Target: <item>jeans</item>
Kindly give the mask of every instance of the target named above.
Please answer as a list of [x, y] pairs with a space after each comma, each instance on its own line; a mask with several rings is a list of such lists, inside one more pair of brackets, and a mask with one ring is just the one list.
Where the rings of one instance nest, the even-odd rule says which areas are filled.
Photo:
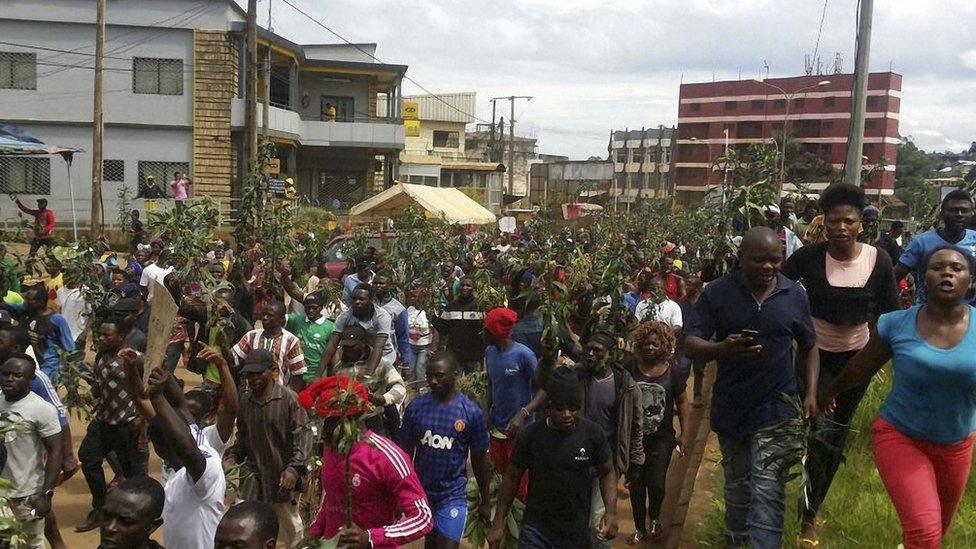
[[752, 549], [779, 549], [782, 545], [782, 535], [785, 507], [785, 486], [772, 471], [765, 470], [761, 461], [782, 448], [774, 443], [760, 449], [756, 436], [730, 437], [720, 435], [719, 440], [722, 457], [722, 465], [725, 478], [724, 495], [726, 507], [725, 516], [725, 539], [731, 546], [742, 546], [751, 541]]
[[147, 474], [148, 456], [138, 450], [138, 434], [130, 423], [117, 425], [112, 425], [100, 420], [94, 420], [90, 424], [78, 450], [78, 457], [82, 464], [82, 470], [92, 496], [92, 509], [100, 510], [105, 500], [107, 489], [105, 476], [102, 465], [109, 452], [114, 452], [118, 460], [122, 474], [126, 478]]
[[592, 482], [592, 486], [590, 516], [590, 525], [591, 547], [595, 549], [611, 549], [612, 540], [599, 537], [600, 525], [606, 510], [602, 495], [600, 476], [595, 476]]
[[881, 478], [898, 514], [902, 528], [905, 549], [936, 549], [940, 547], [942, 537], [948, 530], [963, 494], [972, 464], [973, 435], [956, 444], [940, 444], [913, 439], [903, 434], [892, 425], [879, 417], [871, 427], [875, 462]]
[[586, 538], [578, 539], [575, 536], [569, 535], [565, 532], [560, 533], [551, 531], [542, 526], [529, 521], [524, 521], [519, 534], [518, 549], [590, 549], [590, 540]]
[[412, 358], [410, 366], [411, 366], [411, 371], [414, 381], [426, 380], [426, 365], [428, 354], [428, 346], [416, 346], [411, 344]]
[[675, 446], [674, 436], [669, 433], [668, 435], [656, 434], [643, 437], [643, 447], [645, 455], [645, 462], [641, 465], [631, 464], [631, 471], [637, 474], [630, 474], [630, 496], [636, 531], [647, 533], [646, 520], [649, 514], [651, 520], [659, 520], [661, 508], [665, 495], [667, 473]]
[[[803, 515], [808, 518], [815, 517], [828, 491], [834, 477], [843, 459], [843, 452], [849, 430], [848, 426], [868, 386], [868, 382], [837, 395], [836, 408], [825, 428], [812, 436], [808, 444], [808, 456], [805, 467], [809, 477], [809, 486], [808, 495], [809, 505], [804, 504]], [[857, 350], [836, 353], [820, 350], [820, 378], [818, 384], [818, 393], [822, 394], [838, 375]]]

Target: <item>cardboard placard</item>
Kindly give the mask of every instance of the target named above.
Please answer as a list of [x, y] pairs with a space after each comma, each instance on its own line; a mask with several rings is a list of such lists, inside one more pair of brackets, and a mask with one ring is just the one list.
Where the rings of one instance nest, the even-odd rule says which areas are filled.
[[149, 373], [156, 367], [162, 365], [165, 357], [166, 349], [171, 337], [178, 313], [178, 307], [168, 290], [158, 280], [152, 280], [153, 286], [150, 317], [149, 321], [144, 362], [143, 382], [148, 386]]

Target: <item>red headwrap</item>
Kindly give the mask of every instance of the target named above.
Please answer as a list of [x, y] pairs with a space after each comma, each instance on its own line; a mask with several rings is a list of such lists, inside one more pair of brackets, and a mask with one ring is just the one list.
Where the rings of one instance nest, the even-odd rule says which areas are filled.
[[302, 407], [315, 413], [322, 417], [339, 417], [361, 415], [370, 411], [369, 395], [365, 386], [360, 382], [345, 376], [328, 376], [315, 381], [298, 395], [298, 402]]
[[484, 321], [486, 330], [495, 337], [501, 339], [509, 339], [518, 317], [516, 312], [510, 309], [501, 307], [493, 309], [486, 314]]

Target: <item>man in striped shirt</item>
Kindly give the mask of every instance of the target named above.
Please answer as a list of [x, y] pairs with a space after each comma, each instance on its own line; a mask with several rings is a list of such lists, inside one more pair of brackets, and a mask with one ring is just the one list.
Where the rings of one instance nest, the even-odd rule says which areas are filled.
[[252, 330], [245, 334], [232, 350], [238, 366], [242, 364], [250, 351], [257, 349], [266, 349], [271, 355], [278, 374], [278, 383], [289, 387], [296, 392], [301, 391], [304, 386], [303, 374], [308, 372], [299, 338], [283, 328], [285, 321], [285, 306], [279, 301], [273, 301], [266, 306], [262, 314], [262, 328]]

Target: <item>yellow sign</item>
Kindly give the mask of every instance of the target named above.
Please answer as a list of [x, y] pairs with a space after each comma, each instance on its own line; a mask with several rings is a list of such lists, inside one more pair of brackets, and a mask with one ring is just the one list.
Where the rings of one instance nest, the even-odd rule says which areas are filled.
[[280, 158], [268, 158], [266, 166], [266, 173], [273, 175], [278, 175], [280, 172]]
[[405, 120], [419, 120], [419, 101], [402, 101], [402, 118]]
[[420, 137], [420, 120], [404, 120], [405, 134], [406, 137]]

